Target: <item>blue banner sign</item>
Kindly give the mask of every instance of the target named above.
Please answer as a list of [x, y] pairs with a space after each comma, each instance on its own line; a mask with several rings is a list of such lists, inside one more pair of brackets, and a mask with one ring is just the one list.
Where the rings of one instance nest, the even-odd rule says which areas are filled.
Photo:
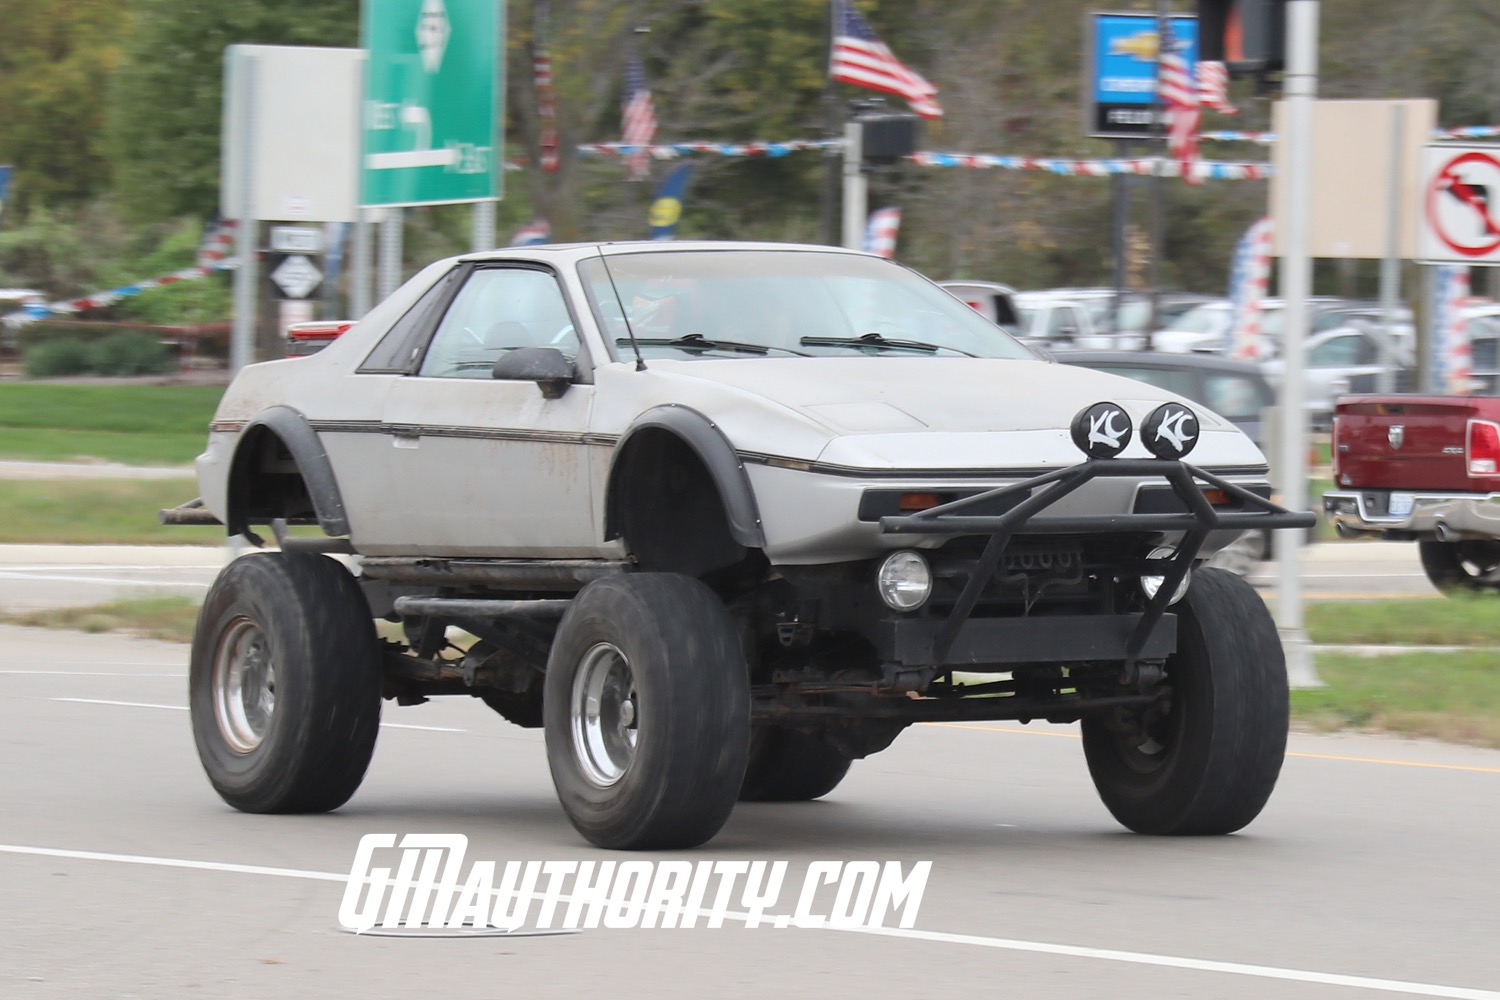
[[[1154, 14], [1092, 12], [1086, 41], [1085, 118], [1088, 135], [1101, 138], [1141, 139], [1156, 136], [1157, 110], [1156, 104], [1158, 36], [1158, 19]], [[1183, 54], [1190, 68], [1196, 65], [1199, 47], [1197, 18], [1192, 16], [1174, 16], [1170, 19], [1173, 36], [1186, 46]]]

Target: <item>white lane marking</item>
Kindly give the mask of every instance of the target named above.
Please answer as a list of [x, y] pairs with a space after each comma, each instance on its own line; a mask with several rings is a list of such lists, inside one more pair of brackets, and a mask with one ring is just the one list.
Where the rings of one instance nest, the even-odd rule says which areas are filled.
[[141, 572], [159, 572], [197, 569], [207, 572], [215, 572], [221, 567], [204, 564], [172, 565], [152, 564], [134, 565], [110, 563], [97, 564], [77, 563], [64, 563], [60, 564], [0, 564], [0, 573], [22, 572], [29, 573], [38, 573], [92, 571]]
[[464, 729], [447, 727], [392, 723], [382, 722], [380, 727], [389, 728], [439, 732], [464, 733], [468, 731]]
[[150, 703], [144, 703], [98, 699], [67, 697], [54, 697], [47, 700], [62, 702], [115, 706], [148, 708], [187, 711], [187, 706]]
[[21, 580], [35, 582], [61, 582], [104, 585], [160, 587], [191, 587], [207, 589], [212, 583], [202, 580], [153, 580], [129, 578], [80, 576], [40, 575], [0, 571], [0, 579]]
[[[883, 927], [879, 928], [822, 928], [831, 931], [949, 944], [1207, 972], [1256, 978], [1348, 987], [1376, 991], [1459, 1000], [1500, 1000], [1500, 992], [1451, 986], [1166, 955], [954, 933]], [[0, 844], [0, 853], [267, 876], [347, 884], [349, 874], [169, 858]], [[748, 914], [730, 911], [726, 916], [739, 920], [747, 919]]]
[[189, 676], [185, 673], [152, 673], [89, 671], [10, 669], [0, 669], [0, 675], [50, 676], [69, 677], [73, 676], [102, 677], [152, 678], [184, 678]]
[[[124, 707], [133, 707], [189, 711], [187, 706], [72, 697], [54, 697], [47, 699], [52, 701]], [[381, 722], [381, 728], [389, 728], [441, 732], [464, 733], [468, 730], [458, 728]]]

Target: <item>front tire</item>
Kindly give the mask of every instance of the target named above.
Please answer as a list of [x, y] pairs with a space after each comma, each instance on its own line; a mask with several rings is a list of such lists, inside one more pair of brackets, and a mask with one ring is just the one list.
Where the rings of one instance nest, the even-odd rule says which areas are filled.
[[561, 622], [549, 659], [542, 703], [548, 759], [559, 800], [573, 826], [595, 846], [618, 849], [663, 849], [696, 847], [714, 836], [730, 816], [744, 777], [749, 738], [749, 675], [735, 625], [723, 603], [704, 583], [683, 574], [636, 573], [594, 581], [579, 593]]
[[1485, 541], [1465, 541], [1453, 542], [1423, 541], [1418, 543], [1419, 555], [1423, 570], [1434, 587], [1445, 593], [1492, 590], [1500, 589], [1500, 543]]
[[338, 563], [324, 556], [273, 552], [246, 555], [229, 564], [217, 577], [200, 612], [191, 651], [189, 682], [192, 728], [200, 759], [214, 789], [230, 806], [251, 813], [304, 813], [329, 811], [343, 805], [359, 786], [374, 751], [381, 708], [381, 679], [377, 641], [367, 601], [353, 577]]
[[1289, 697], [1284, 656], [1275, 624], [1254, 588], [1242, 579], [1221, 569], [1195, 570], [1187, 595], [1178, 606], [1178, 651], [1166, 661], [1166, 682], [1171, 688], [1170, 709], [1146, 728], [1144, 743], [1097, 717], [1083, 720], [1083, 747], [1090, 772], [1103, 803], [1121, 824], [1138, 833], [1169, 835], [1227, 834], [1243, 828], [1260, 813], [1276, 783], [1284, 756], [1289, 722]]

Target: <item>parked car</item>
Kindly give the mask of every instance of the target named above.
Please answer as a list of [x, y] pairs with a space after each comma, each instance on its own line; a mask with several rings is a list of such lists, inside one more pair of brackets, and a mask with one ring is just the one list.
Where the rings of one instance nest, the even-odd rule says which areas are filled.
[[1020, 319], [1014, 302], [1015, 290], [1000, 283], [969, 281], [941, 281], [940, 285], [986, 318], [1012, 335], [1019, 335]]
[[[1405, 337], [1387, 338], [1380, 330], [1362, 325], [1334, 328], [1311, 336], [1305, 344], [1304, 383], [1304, 408], [1315, 426], [1329, 427], [1338, 397], [1352, 393], [1368, 393], [1376, 390], [1383, 373], [1391, 370], [1393, 391], [1408, 391], [1414, 387], [1416, 358], [1412, 339]], [[1262, 371], [1273, 385], [1279, 385], [1283, 376], [1284, 362], [1277, 358], [1261, 363]]]
[[1339, 400], [1332, 430], [1333, 490], [1324, 494], [1322, 504], [1341, 537], [1367, 537], [1416, 542], [1420, 562], [1431, 583], [1441, 591], [1500, 590], [1500, 522], [1495, 513], [1500, 500], [1500, 399], [1484, 396], [1382, 394], [1354, 396]]
[[[1229, 339], [1232, 333], [1233, 307], [1229, 300], [1216, 300], [1194, 307], [1151, 336], [1154, 349], [1167, 352], [1185, 352], [1224, 353], [1229, 347]], [[1311, 297], [1308, 303], [1309, 313], [1308, 336], [1358, 322], [1379, 327], [1384, 321], [1382, 308], [1378, 303], [1329, 297]], [[1265, 338], [1267, 357], [1273, 357], [1279, 353], [1286, 317], [1284, 299], [1268, 298], [1262, 302], [1261, 334]], [[1395, 334], [1400, 336], [1413, 333], [1412, 316], [1408, 309], [1401, 307], [1394, 316]]]
[[1258, 444], [1263, 446], [1261, 435], [1262, 412], [1276, 403], [1274, 390], [1256, 365], [1214, 356], [1137, 351], [1060, 351], [1055, 354], [1057, 362], [1085, 367], [1131, 378], [1168, 390], [1202, 405], [1232, 422]]
[[[1273, 790], [1289, 723], [1285, 666], [1276, 625], [1249, 583], [1196, 562], [1247, 529], [1310, 526], [1314, 517], [1274, 506], [1263, 455], [1235, 425], [1159, 387], [1043, 360], [939, 287], [900, 265], [872, 255], [812, 246], [673, 242], [536, 246], [465, 255], [432, 264], [316, 354], [244, 367], [223, 395], [197, 468], [201, 498], [162, 514], [167, 523], [218, 523], [258, 547], [267, 531], [280, 546], [231, 561], [207, 593], [190, 653], [190, 717], [200, 760], [220, 797], [246, 812], [315, 812], [338, 808], [360, 785], [373, 751], [384, 696], [410, 706], [437, 695], [476, 696], [512, 723], [541, 729], [562, 810], [586, 840], [606, 848], [688, 848], [715, 836], [738, 799], [808, 800], [832, 791], [856, 759], [883, 749], [917, 720], [1079, 720], [1086, 763], [1103, 802], [1126, 828], [1156, 834], [1226, 834], [1254, 820]], [[397, 624], [400, 640], [377, 641], [373, 617]], [[470, 767], [485, 784], [505, 777]]]

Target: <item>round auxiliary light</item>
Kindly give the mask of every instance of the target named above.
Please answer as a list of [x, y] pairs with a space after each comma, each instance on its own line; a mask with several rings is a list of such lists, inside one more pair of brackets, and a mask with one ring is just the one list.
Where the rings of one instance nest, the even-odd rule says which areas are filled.
[[1076, 446], [1091, 458], [1098, 459], [1114, 458], [1121, 453], [1130, 442], [1132, 435], [1132, 423], [1127, 413], [1117, 404], [1110, 402], [1098, 402], [1080, 412], [1074, 419], [1070, 428], [1071, 437]]
[[928, 562], [920, 553], [910, 550], [901, 550], [891, 554], [882, 561], [877, 574], [877, 588], [883, 601], [893, 610], [905, 612], [920, 608], [932, 594], [933, 576]]
[[[1156, 596], [1165, 581], [1165, 566], [1160, 574], [1147, 573], [1141, 576], [1139, 582], [1142, 591], [1149, 601]], [[1147, 562], [1168, 561], [1176, 554], [1176, 550], [1170, 547], [1160, 547], [1153, 550], [1147, 557]], [[1179, 602], [1188, 592], [1191, 576], [1191, 570], [1183, 578], [1168, 602], [1169, 605]]]
[[1161, 459], [1180, 460], [1190, 453], [1198, 442], [1200, 426], [1196, 413], [1186, 406], [1178, 403], [1166, 403], [1153, 410], [1143, 423], [1141, 431], [1142, 441], [1151, 453]]

